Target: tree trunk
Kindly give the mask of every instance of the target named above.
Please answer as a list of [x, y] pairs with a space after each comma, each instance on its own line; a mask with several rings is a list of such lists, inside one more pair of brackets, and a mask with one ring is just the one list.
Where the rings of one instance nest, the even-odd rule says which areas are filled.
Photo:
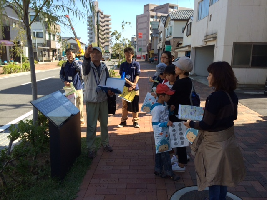
[[[28, 51], [30, 66], [31, 81], [32, 93], [32, 99], [35, 100], [37, 99], [37, 87], [35, 69], [34, 58], [32, 42], [31, 35], [31, 30], [29, 26], [29, 14], [28, 10], [29, 6], [25, 5], [24, 6], [24, 20], [25, 24], [26, 32], [27, 39]], [[33, 108], [33, 123], [36, 124], [38, 117], [38, 111], [34, 106]], [[25, 4], [27, 4], [26, 2]]]

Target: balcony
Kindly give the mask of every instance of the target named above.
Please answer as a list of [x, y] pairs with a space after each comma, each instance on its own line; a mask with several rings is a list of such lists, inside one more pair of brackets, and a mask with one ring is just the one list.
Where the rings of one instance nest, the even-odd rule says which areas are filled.
[[47, 45], [46, 46], [50, 48], [54, 48], [55, 50], [56, 46], [56, 41], [48, 40], [46, 42]]

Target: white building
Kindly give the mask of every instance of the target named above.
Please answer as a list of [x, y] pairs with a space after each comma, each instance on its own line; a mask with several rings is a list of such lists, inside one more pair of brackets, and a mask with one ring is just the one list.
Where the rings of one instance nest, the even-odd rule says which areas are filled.
[[171, 50], [170, 50], [172, 54], [175, 58], [179, 55], [178, 54], [175, 50], [183, 40], [184, 32], [184, 28], [187, 23], [188, 19], [193, 16], [194, 10], [177, 10], [179, 11], [174, 11], [168, 14], [165, 24], [165, 34], [166, 38], [165, 45], [165, 50], [167, 50], [166, 45], [169, 45], [171, 48]]
[[239, 83], [240, 84], [264, 84], [267, 76], [267, 22], [267, 0], [195, 0], [194, 2], [195, 9], [192, 27], [192, 48], [191, 57], [194, 62], [194, 68], [193, 73], [202, 76], [207, 76], [208, 72], [206, 70], [209, 64], [215, 61], [228, 61], [232, 66]]
[[180, 42], [179, 42], [178, 46], [175, 51], [176, 52], [178, 53], [177, 57], [180, 57], [185, 56], [190, 57], [191, 53], [191, 32], [193, 17], [190, 17], [186, 23], [186, 24], [183, 29], [183, 40]]

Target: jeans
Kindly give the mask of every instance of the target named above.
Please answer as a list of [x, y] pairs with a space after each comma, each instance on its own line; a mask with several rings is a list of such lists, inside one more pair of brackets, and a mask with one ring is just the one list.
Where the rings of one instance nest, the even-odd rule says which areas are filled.
[[168, 176], [172, 176], [173, 174], [172, 168], [170, 155], [169, 152], [161, 152], [163, 153], [159, 153], [155, 154], [155, 172], [157, 172]]
[[227, 190], [227, 186], [215, 185], [211, 186], [209, 186], [209, 200], [226, 200]]

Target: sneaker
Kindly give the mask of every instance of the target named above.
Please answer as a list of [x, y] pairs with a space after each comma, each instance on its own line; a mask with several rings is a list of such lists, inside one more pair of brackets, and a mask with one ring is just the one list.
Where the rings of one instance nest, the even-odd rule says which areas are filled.
[[186, 168], [187, 167], [181, 167], [177, 164], [179, 163], [176, 163], [172, 165], [172, 170], [176, 172], [185, 172]]
[[105, 145], [104, 147], [103, 145], [103, 150], [107, 152], [112, 152], [113, 150], [111, 146], [107, 145]]
[[177, 159], [176, 155], [173, 155], [171, 159], [171, 163], [173, 164], [178, 162], [178, 157]]
[[89, 159], [94, 159], [96, 156], [96, 151], [94, 150], [90, 151], [89, 150], [88, 155]]
[[122, 122], [117, 126], [120, 128], [126, 126], [126, 121]]
[[134, 128], [140, 128], [140, 124], [139, 126], [138, 122], [134, 122], [133, 124]]

